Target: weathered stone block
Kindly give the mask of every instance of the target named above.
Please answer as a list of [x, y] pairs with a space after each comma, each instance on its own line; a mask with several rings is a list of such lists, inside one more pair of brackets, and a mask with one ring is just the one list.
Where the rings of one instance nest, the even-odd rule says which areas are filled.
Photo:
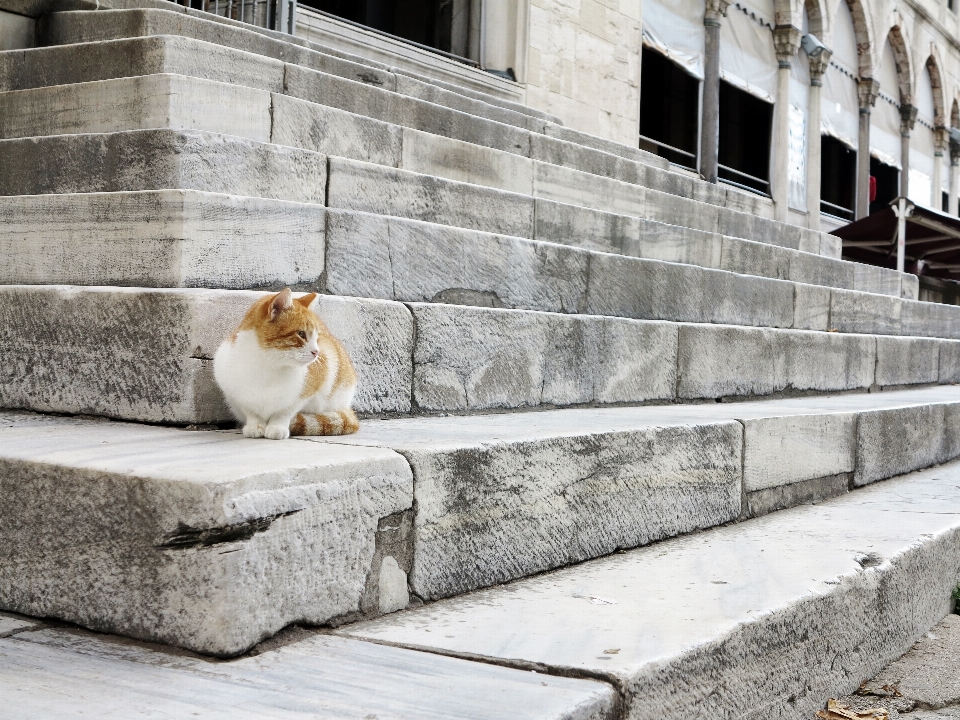
[[831, 328], [843, 333], [871, 333], [891, 335], [899, 335], [901, 331], [901, 321], [902, 301], [897, 297], [863, 292], [833, 289], [831, 299], [830, 322]]
[[788, 279], [797, 282], [844, 289], [852, 289], [854, 285], [854, 272], [849, 262], [831, 259], [805, 252], [794, 251], [789, 253], [789, 264]]
[[278, 94], [273, 95], [271, 142], [280, 145], [303, 148], [332, 155], [394, 167], [400, 165], [402, 153], [402, 131], [400, 127], [337, 109]]
[[941, 340], [910, 337], [893, 337], [877, 336], [877, 350], [876, 383], [880, 387], [912, 384], [933, 383], [938, 381]]
[[793, 284], [685, 265], [603, 254], [591, 257], [587, 312], [600, 315], [613, 315], [636, 318], [697, 322], [710, 322], [771, 327], [789, 327], [793, 324], [794, 301]]
[[738, 237], [722, 236], [722, 251], [721, 268], [728, 271], [771, 278], [796, 280], [790, 276], [791, 262], [791, 255], [782, 248], [769, 244], [747, 240]]
[[400, 300], [566, 312], [578, 312], [584, 306], [587, 280], [588, 254], [582, 250], [427, 223], [353, 212], [332, 210], [328, 212], [326, 281], [328, 291], [334, 294]]
[[854, 483], [859, 486], [949, 460], [960, 454], [956, 433], [960, 430], [960, 410], [956, 403], [898, 407], [861, 413], [858, 421], [857, 450], [857, 466], [854, 476]]
[[632, 402], [673, 397], [675, 381], [674, 367], [663, 359], [675, 356], [676, 327], [666, 323], [652, 323], [585, 316], [574, 316], [432, 304], [412, 304], [416, 327], [414, 394], [416, 406], [426, 410], [458, 410], [524, 406], [581, 404], [592, 402]]
[[938, 380], [939, 384], [956, 383], [960, 383], [960, 342], [950, 341], [941, 341], [939, 347]]
[[532, 239], [534, 224], [534, 201], [530, 197], [380, 166], [330, 157], [328, 183], [328, 207], [347, 209], [408, 218]]
[[819, 503], [848, 492], [851, 472], [837, 475], [812, 479], [750, 492], [746, 494], [746, 512], [751, 517], [758, 517], [780, 510], [807, 504]]
[[900, 273], [890, 269], [859, 263], [853, 263], [854, 273], [854, 289], [861, 292], [887, 295], [899, 298], [901, 294], [901, 282]]
[[829, 330], [829, 321], [831, 289], [827, 287], [795, 283], [794, 288], [794, 316], [793, 329], [825, 331]]
[[744, 488], [749, 492], [850, 472], [855, 469], [856, 435], [856, 413], [836, 413], [744, 419]]
[[910, 273], [903, 273], [901, 276], [901, 298], [909, 300], [918, 300], [919, 296], [919, 279], [917, 276]]
[[0, 137], [4, 138], [162, 128], [203, 130], [242, 137], [262, 142], [270, 142], [270, 94], [261, 90], [177, 75], [160, 75], [145, 76], [6, 92], [0, 107]]
[[274, 59], [237, 50], [217, 44], [174, 35], [156, 37], [138, 37], [70, 45], [36, 48], [23, 53], [0, 56], [0, 90], [17, 90], [166, 73], [194, 77], [280, 93], [283, 87], [283, 63]]
[[581, 428], [571, 427], [561, 434], [532, 431], [525, 439], [508, 442], [492, 438], [478, 445], [432, 450], [423, 446], [396, 447], [409, 461], [416, 477], [416, 555], [410, 581], [414, 592], [426, 598], [438, 598], [505, 581], [733, 519], [740, 512], [740, 425], [734, 422], [639, 429], [586, 435]]
[[842, 253], [842, 240], [838, 237], [825, 232], [821, 232], [821, 238], [819, 254], [825, 257], [840, 260]]
[[590, 208], [597, 210], [639, 217], [643, 217], [645, 213], [645, 189], [637, 185], [583, 172], [566, 167], [540, 162], [535, 162], [535, 195], [539, 198]]
[[255, 142], [237, 137], [195, 131], [139, 130], [105, 134], [61, 135], [0, 141], [0, 166], [8, 170], [0, 176], [0, 195], [21, 195], [183, 189], [320, 204], [325, 202], [327, 156], [310, 151]]
[[373, 555], [378, 519], [411, 507], [413, 482], [408, 463], [390, 450], [334, 445], [318, 446], [295, 441], [254, 442], [232, 433], [194, 432], [113, 423], [64, 420], [57, 424], [0, 431], [0, 607], [32, 615], [61, 618], [104, 632], [113, 632], [217, 655], [237, 655], [295, 620], [319, 624], [358, 608]]
[[534, 195], [534, 170], [533, 161], [515, 154], [441, 136], [403, 128], [403, 146], [400, 167], [405, 170], [527, 195]]
[[626, 242], [620, 252], [626, 255], [687, 264], [710, 268], [717, 268], [721, 267], [722, 247], [721, 236], [712, 233], [641, 219], [639, 237]]
[[721, 224], [718, 216], [723, 213], [723, 209], [703, 204], [693, 200], [661, 192], [648, 188], [645, 193], [646, 209], [645, 217], [650, 220], [711, 232], [718, 232], [722, 234], [737, 234], [728, 232]]
[[6, 284], [60, 283], [83, 285], [137, 285], [149, 287], [190, 287], [205, 286], [233, 288], [315, 284], [323, 274], [325, 209], [316, 205], [187, 191], [168, 190], [130, 193], [94, 193], [0, 197], [0, 254], [4, 258], [0, 278]]
[[316, 71], [296, 65], [286, 64], [284, 86], [286, 94], [393, 124], [529, 157], [529, 132], [511, 125], [495, 122], [406, 96], [389, 92], [368, 84]]
[[873, 383], [875, 358], [874, 337], [729, 326], [685, 325], [680, 327], [680, 342], [678, 354], [678, 397], [688, 399], [748, 395], [761, 395], [790, 390], [835, 391], [869, 387]]
[[582, 207], [540, 199], [535, 199], [536, 221], [534, 238], [540, 241], [551, 242], [607, 252], [619, 253], [623, 247], [628, 246], [639, 237], [641, 221], [635, 217], [604, 212]]
[[[5, 365], [0, 391], [0, 405], [46, 411], [99, 415], [150, 422], [183, 423], [207, 423], [233, 420], [212, 377], [212, 356], [222, 339], [234, 330], [248, 307], [261, 293], [235, 291], [80, 288], [65, 286], [4, 286], [0, 315], [0, 351], [13, 360]], [[350, 352], [359, 376], [355, 408], [360, 412], [408, 412], [413, 334], [411, 317], [403, 306], [383, 301], [322, 297], [321, 315]], [[149, 356], [150, 372], [143, 372], [143, 362]]]

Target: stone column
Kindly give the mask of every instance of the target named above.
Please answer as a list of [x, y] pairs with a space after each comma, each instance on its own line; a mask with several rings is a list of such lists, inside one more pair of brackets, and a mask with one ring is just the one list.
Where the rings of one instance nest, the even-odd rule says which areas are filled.
[[790, 87], [791, 63], [799, 50], [802, 32], [793, 26], [777, 26], [773, 33], [775, 50], [778, 61], [778, 77], [774, 124], [774, 165], [771, 189], [775, 210], [775, 219], [786, 222], [788, 214]]
[[917, 118], [918, 110], [915, 106], [908, 104], [901, 104], [900, 110], [901, 118], [901, 162], [902, 168], [900, 178], [900, 195], [906, 197], [909, 191], [910, 147], [910, 135]]
[[821, 158], [821, 108], [822, 78], [829, 64], [831, 51], [824, 49], [815, 57], [809, 57], [809, 67], [811, 83], [808, 101], [807, 174], [807, 195], [808, 227], [813, 230], [820, 230]]
[[869, 146], [871, 109], [877, 98], [879, 91], [879, 83], [871, 78], [860, 78], [858, 82], [859, 122], [858, 152], [857, 163], [855, 219], [860, 219], [867, 216], [869, 212], [869, 176], [870, 153]]
[[719, 105], [719, 65], [720, 31], [722, 18], [726, 16], [729, 0], [706, 0], [706, 8], [704, 17], [705, 37], [704, 76], [700, 163], [700, 171], [705, 180], [716, 184], [718, 175]]
[[931, 192], [931, 206], [938, 211], [942, 209], [942, 180], [943, 158], [946, 147], [947, 133], [946, 128], [938, 127], [934, 131], [934, 142], [935, 146], [934, 157], [934, 167], [932, 183], [933, 185]]
[[958, 184], [960, 180], [960, 142], [951, 137], [949, 142], [950, 162], [949, 193], [949, 206], [948, 213], [954, 216], [958, 216]]

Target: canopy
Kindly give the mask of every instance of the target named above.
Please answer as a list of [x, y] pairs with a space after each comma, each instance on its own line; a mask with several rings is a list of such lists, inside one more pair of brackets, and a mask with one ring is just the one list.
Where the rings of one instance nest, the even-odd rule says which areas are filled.
[[698, 79], [703, 79], [703, 59], [705, 32], [703, 22], [705, 7], [705, 0], [646, 0], [643, 4], [643, 42], [664, 55]]
[[[907, 200], [905, 269], [918, 275], [955, 279], [960, 279], [960, 219], [925, 206], [913, 203]], [[896, 269], [898, 221], [893, 207], [899, 203], [899, 198], [892, 202], [890, 207], [850, 224], [833, 230], [831, 234], [842, 238], [842, 253], [844, 258], [872, 265]]]

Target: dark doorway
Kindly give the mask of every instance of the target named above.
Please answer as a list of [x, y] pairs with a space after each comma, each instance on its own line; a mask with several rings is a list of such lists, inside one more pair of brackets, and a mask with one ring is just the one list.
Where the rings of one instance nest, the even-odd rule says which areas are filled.
[[466, 29], [469, 12], [469, 0], [300, 0], [300, 4], [331, 14], [416, 43], [460, 56], [466, 56], [468, 39]]
[[942, 207], [941, 208], [943, 212], [948, 214], [952, 214], [949, 201], [949, 193], [945, 192], [941, 192], [941, 198], [942, 202], [941, 203]]
[[890, 202], [899, 197], [900, 177], [900, 171], [896, 168], [881, 162], [877, 158], [870, 157], [870, 175], [876, 179], [876, 196], [869, 206], [869, 215], [889, 207]]
[[642, 51], [640, 122], [640, 148], [661, 156], [678, 165], [693, 169], [697, 167], [697, 131], [699, 112], [699, 81], [660, 53], [645, 47]]
[[854, 219], [857, 153], [840, 141], [830, 136], [822, 136], [821, 143], [821, 212], [850, 221]]
[[769, 163], [773, 105], [762, 100], [726, 82], [721, 82], [719, 97], [719, 178], [726, 183], [769, 196]]

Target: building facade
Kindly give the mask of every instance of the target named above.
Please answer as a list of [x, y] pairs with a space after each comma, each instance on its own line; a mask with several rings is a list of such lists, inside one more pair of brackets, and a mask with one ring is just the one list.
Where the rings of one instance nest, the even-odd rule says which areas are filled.
[[523, 103], [555, 115], [570, 127], [666, 156], [679, 168], [768, 197], [765, 215], [793, 223], [827, 230], [871, 213], [902, 193], [917, 202], [956, 215], [960, 130], [950, 133], [960, 125], [960, 0], [531, 0], [366, 0], [316, 0], [297, 9], [296, 34], [366, 55], [380, 51], [385, 62], [396, 63], [399, 55], [457, 83]]

